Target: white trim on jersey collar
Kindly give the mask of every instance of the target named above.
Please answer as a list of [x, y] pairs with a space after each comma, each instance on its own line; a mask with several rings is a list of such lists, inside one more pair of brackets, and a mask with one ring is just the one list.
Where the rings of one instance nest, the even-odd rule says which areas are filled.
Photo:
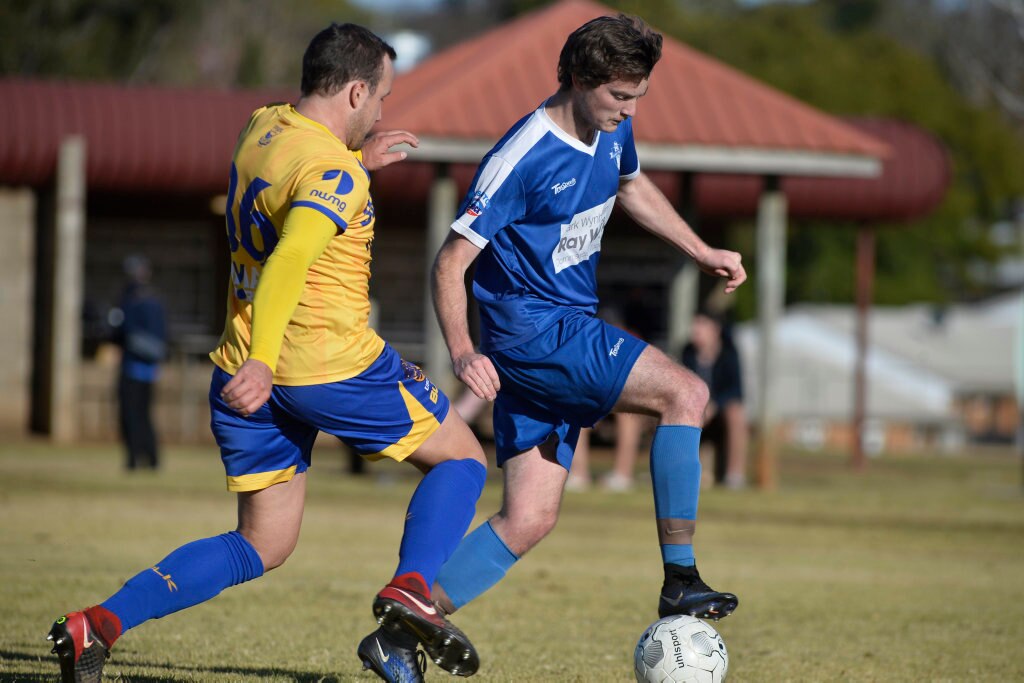
[[594, 138], [591, 145], [587, 145], [558, 126], [546, 112], [547, 99], [537, 110], [538, 118], [557, 138], [581, 152], [594, 156], [600, 139], [601, 131], [595, 130]]

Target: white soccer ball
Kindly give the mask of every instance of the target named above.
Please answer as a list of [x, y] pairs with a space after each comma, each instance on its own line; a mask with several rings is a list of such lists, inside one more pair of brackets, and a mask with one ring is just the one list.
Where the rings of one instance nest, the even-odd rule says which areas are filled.
[[728, 653], [723, 639], [711, 625], [687, 614], [663, 618], [653, 623], [644, 631], [637, 644], [634, 656], [634, 669], [638, 683], [719, 683], [725, 680], [728, 667]]

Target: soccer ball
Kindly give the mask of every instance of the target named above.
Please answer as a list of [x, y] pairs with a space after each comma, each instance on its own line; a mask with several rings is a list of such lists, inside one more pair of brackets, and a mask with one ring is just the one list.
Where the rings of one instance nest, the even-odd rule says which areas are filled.
[[637, 683], [719, 683], [725, 680], [728, 667], [728, 655], [724, 641], [715, 629], [707, 623], [689, 615], [678, 615], [664, 618], [653, 623], [644, 631], [637, 644], [634, 655], [634, 669]]

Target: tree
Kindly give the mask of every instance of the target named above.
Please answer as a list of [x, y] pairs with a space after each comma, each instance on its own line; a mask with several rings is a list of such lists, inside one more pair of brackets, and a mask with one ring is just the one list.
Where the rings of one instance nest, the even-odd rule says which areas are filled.
[[[954, 168], [954, 180], [944, 203], [930, 216], [906, 226], [885, 226], [879, 237], [876, 300], [894, 304], [920, 300], [939, 302], [980, 296], [988, 285], [976, 278], [976, 261], [990, 262], [1001, 255], [982, 228], [1002, 216], [1013, 199], [1024, 195], [1024, 144], [995, 109], [970, 103], [926, 54], [901, 44], [878, 28], [883, 9], [871, 0], [833, 0], [804, 5], [777, 5], [729, 12], [679, 13], [659, 19], [659, 26], [688, 44], [818, 108], [837, 115], [868, 115], [899, 118], [916, 124], [936, 135], [949, 148]], [[837, 223], [795, 222], [791, 234], [787, 293], [790, 300], [851, 301], [853, 292], [852, 236]], [[753, 301], [743, 299], [744, 312], [753, 312]]]

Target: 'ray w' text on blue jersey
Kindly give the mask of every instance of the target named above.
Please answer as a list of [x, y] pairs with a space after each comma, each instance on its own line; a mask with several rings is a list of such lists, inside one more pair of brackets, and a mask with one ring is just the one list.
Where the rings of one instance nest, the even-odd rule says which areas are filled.
[[484, 158], [452, 229], [482, 249], [472, 288], [481, 312], [481, 350], [487, 352], [510, 348], [534, 337], [574, 310], [594, 314], [597, 308], [596, 271], [605, 224], [610, 216], [621, 181], [635, 178], [640, 172], [630, 119], [622, 122], [613, 133], [596, 131], [589, 146], [563, 131], [551, 119], [542, 106], [516, 123]]

